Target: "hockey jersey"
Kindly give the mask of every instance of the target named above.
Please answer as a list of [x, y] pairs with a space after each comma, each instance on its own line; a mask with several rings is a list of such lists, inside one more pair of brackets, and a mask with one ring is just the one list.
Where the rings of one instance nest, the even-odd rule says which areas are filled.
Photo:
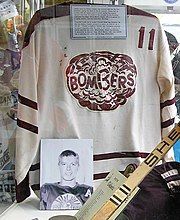
[[126, 39], [115, 39], [111, 40], [105, 39], [71, 39], [70, 34], [70, 5], [57, 5], [36, 12], [32, 19], [26, 32], [24, 46], [22, 53], [22, 62], [20, 75], [16, 158], [17, 202], [23, 201], [29, 194], [29, 183], [34, 191], [39, 189], [39, 144], [41, 138], [58, 138], [93, 139], [94, 151], [94, 184], [95, 188], [104, 177], [115, 167], [122, 172], [130, 164], [139, 164], [158, 143], [161, 139], [174, 125], [174, 120], [176, 113], [174, 87], [174, 81], [167, 39], [158, 19], [149, 13], [127, 6], [127, 18], [128, 34]]
[[78, 183], [73, 187], [65, 186], [61, 186], [60, 183], [52, 183], [50, 184], [45, 184], [41, 187], [40, 192], [41, 192], [40, 201], [40, 208], [43, 209], [49, 210], [54, 209], [79, 209], [87, 200], [92, 194], [93, 190], [93, 188], [89, 186], [82, 184], [78, 184]]

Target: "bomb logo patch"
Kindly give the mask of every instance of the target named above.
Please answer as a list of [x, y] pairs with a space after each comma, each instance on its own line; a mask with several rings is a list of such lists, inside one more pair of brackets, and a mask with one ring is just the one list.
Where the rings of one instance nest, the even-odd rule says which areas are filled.
[[99, 52], [95, 52], [88, 54], [81, 54], [71, 59], [68, 66], [66, 70], [67, 83], [69, 91], [78, 101], [80, 105], [94, 111], [106, 111], [113, 110], [127, 102], [128, 98], [132, 96], [135, 91], [136, 87], [136, 82], [137, 72], [135, 64], [133, 62], [132, 58], [127, 55], [121, 54], [116, 54], [106, 51]]

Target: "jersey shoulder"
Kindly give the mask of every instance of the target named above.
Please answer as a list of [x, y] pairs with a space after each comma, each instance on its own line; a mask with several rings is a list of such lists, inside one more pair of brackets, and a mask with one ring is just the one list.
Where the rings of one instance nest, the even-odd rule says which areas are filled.
[[127, 5], [127, 15], [129, 15], [142, 16], [147, 17], [154, 18], [158, 20], [158, 18], [154, 15], [152, 14], [137, 8]]

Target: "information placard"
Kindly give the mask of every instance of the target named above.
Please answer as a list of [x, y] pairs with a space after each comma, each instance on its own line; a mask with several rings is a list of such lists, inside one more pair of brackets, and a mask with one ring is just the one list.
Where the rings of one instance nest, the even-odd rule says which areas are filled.
[[127, 22], [126, 18], [127, 14], [126, 10], [126, 6], [108, 5], [73, 5], [72, 3], [70, 12], [71, 16], [71, 38], [74, 39], [117, 39], [126, 38], [127, 36]]

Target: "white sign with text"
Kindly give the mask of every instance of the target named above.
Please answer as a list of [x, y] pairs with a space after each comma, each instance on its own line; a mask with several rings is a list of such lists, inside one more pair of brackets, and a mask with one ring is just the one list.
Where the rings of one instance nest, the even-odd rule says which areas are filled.
[[126, 18], [127, 14], [126, 10], [126, 6], [104, 5], [71, 5], [71, 37], [74, 39], [117, 39], [126, 38], [127, 36], [127, 22]]

